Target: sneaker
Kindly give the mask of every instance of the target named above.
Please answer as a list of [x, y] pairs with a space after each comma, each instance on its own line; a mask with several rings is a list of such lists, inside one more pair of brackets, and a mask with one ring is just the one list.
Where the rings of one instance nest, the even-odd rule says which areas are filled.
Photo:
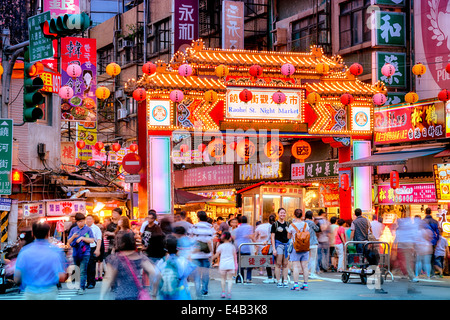
[[202, 291], [202, 296], [208, 296], [208, 291]]
[[300, 290], [300, 286], [298, 284], [294, 284], [294, 286], [290, 289], [294, 291], [299, 291]]
[[277, 281], [272, 278], [269, 278], [265, 280], [262, 282], [266, 284], [270, 283], [274, 283]]
[[278, 282], [277, 284], [277, 288], [283, 288], [283, 283], [282, 282]]
[[227, 295], [227, 299], [231, 299], [232, 296], [231, 293], [228, 293]]
[[308, 291], [308, 284], [303, 284], [301, 288], [299, 289], [306, 291]]
[[221, 298], [225, 298], [226, 296], [225, 292], [222, 292], [221, 294]]
[[289, 285], [288, 281], [284, 281], [283, 287], [288, 288], [289, 286]]
[[77, 294], [80, 295], [84, 295], [85, 291], [85, 289], [80, 289], [82, 288], [78, 289]]
[[94, 289], [95, 287], [95, 286], [91, 284], [86, 288], [89, 289]]

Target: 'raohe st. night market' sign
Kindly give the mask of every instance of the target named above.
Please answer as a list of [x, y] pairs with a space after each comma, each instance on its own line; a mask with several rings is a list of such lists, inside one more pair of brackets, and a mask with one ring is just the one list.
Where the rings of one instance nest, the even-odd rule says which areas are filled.
[[445, 138], [445, 120], [444, 107], [442, 102], [437, 102], [433, 103], [426, 103], [414, 105], [383, 109], [375, 112], [375, 117], [374, 128], [375, 136], [374, 140], [375, 144], [386, 144], [410, 141], [416, 141], [432, 139]]
[[252, 95], [252, 100], [248, 102], [244, 102], [240, 100], [239, 95], [243, 88], [228, 88], [226, 98], [226, 118], [253, 119], [274, 119], [297, 120], [301, 119], [300, 114], [301, 116], [302, 91], [298, 90], [282, 90], [286, 97], [285, 102], [278, 104], [272, 100], [272, 95], [278, 90], [272, 89], [265, 89], [255, 88], [251, 89]]
[[396, 189], [391, 188], [390, 184], [384, 185], [378, 185], [378, 204], [392, 204], [396, 203], [409, 204], [434, 203], [437, 201], [436, 196], [435, 187], [434, 183], [424, 183], [422, 184], [400, 184], [400, 187]]

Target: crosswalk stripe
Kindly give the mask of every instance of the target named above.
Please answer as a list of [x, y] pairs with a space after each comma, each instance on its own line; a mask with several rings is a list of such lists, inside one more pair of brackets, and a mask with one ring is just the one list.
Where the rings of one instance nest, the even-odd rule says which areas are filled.
[[[74, 297], [78, 295], [76, 290], [65, 290], [63, 289], [58, 291], [58, 295], [56, 300], [71, 300], [71, 297]], [[23, 292], [19, 293], [16, 293], [0, 295], [0, 300], [25, 300], [25, 296]]]

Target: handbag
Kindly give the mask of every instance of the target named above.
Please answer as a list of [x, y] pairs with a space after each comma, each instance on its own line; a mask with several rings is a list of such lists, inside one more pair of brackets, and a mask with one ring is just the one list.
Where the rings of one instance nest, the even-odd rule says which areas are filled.
[[271, 244], [267, 244], [269, 245], [264, 246], [261, 251], [262, 254], [265, 255], [271, 255], [273, 251], [272, 248]]
[[128, 258], [122, 255], [121, 256], [128, 266], [133, 277], [135, 284], [138, 289], [138, 300], [151, 300], [151, 298], [147, 290], [145, 290], [140, 282], [137, 277], [133, 265], [132, 267], [131, 263]]

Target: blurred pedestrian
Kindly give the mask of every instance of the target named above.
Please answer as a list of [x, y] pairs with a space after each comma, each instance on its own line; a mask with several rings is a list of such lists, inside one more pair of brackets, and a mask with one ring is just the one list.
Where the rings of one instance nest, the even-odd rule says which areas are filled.
[[94, 215], [89, 214], [86, 218], [86, 225], [92, 230], [94, 241], [90, 243], [90, 255], [87, 270], [87, 289], [93, 289], [96, 284], [96, 278], [95, 280], [97, 259], [101, 253], [102, 237], [102, 233], [99, 227], [95, 223], [95, 219]]
[[94, 222], [97, 227], [101, 230], [102, 236], [101, 244], [100, 249], [100, 255], [96, 257], [96, 271], [95, 280], [98, 281], [102, 281], [103, 277], [103, 268], [105, 252], [105, 238], [104, 234], [105, 230], [104, 223], [102, 224], [98, 216], [94, 214]]
[[237, 228], [239, 223], [237, 218], [232, 218], [229, 222], [230, 227], [228, 231], [229, 231], [232, 236], [233, 242], [234, 242], [236, 231]]
[[142, 247], [146, 254], [149, 259], [155, 264], [162, 258], [164, 257], [165, 253], [164, 246], [164, 242], [165, 236], [160, 226], [155, 223], [157, 217], [155, 211], [154, 213], [151, 209], [148, 213], [148, 222], [146, 226], [142, 235]]
[[226, 298], [231, 299], [231, 291], [233, 282], [232, 278], [235, 273], [237, 269], [238, 264], [237, 259], [236, 247], [231, 243], [231, 235], [228, 231], [224, 231], [221, 236], [221, 241], [222, 243], [218, 246], [217, 251], [213, 259], [220, 257], [219, 267], [219, 271], [221, 275], [221, 290], [222, 288], [221, 298]]
[[397, 246], [397, 257], [400, 264], [400, 269], [404, 275], [409, 279], [408, 284], [407, 293], [416, 293], [420, 292], [414, 288], [413, 283], [418, 281], [414, 276], [414, 257], [415, 253], [414, 246], [416, 238], [416, 234], [415, 229], [412, 222], [410, 218], [402, 218], [397, 220], [396, 234], [394, 242]]
[[435, 248], [434, 257], [434, 267], [439, 274], [439, 277], [442, 278], [443, 276], [444, 262], [444, 258], [448, 256], [449, 250], [447, 239], [442, 236], [444, 230], [440, 229], [439, 228], [440, 233], [440, 237]]
[[317, 272], [319, 273], [320, 271], [327, 272], [329, 265], [329, 252], [330, 248], [329, 237], [329, 229], [330, 223], [326, 218], [326, 214], [324, 210], [320, 209], [316, 220], [319, 227], [321, 231], [317, 233], [318, 243], [319, 241], [318, 248], [318, 255]]
[[385, 226], [383, 224], [381, 215], [379, 215], [373, 214], [372, 219], [372, 221], [370, 222], [372, 233], [376, 240], [378, 242], [383, 232]]
[[172, 223], [170, 219], [171, 218], [166, 217], [161, 219], [160, 224], [161, 229], [165, 236], [166, 237], [172, 234], [173, 230], [172, 227]]
[[[241, 225], [236, 229], [235, 244], [238, 251], [240, 246], [240, 256], [252, 255], [252, 250], [251, 245], [240, 245], [246, 243], [250, 243], [254, 242], [254, 234], [253, 227], [247, 223], [247, 217], [242, 215], [241, 220]], [[253, 268], [247, 268], [247, 271], [245, 283], [252, 283], [252, 272]], [[240, 268], [242, 269], [237, 271], [239, 271], [242, 278], [241, 278], [244, 283], [244, 268]], [[237, 282], [241, 282], [239, 278]]]
[[[308, 277], [309, 273], [308, 269], [309, 251], [301, 252], [296, 252], [294, 248], [290, 254], [289, 259], [292, 263], [293, 267], [293, 275], [294, 285], [290, 290], [308, 290]], [[295, 219], [290, 225], [288, 229], [288, 239], [295, 239], [296, 232], [309, 232], [309, 227], [307, 222], [301, 220], [303, 213], [301, 209], [296, 209], [294, 212]], [[300, 288], [299, 281], [299, 274], [301, 270], [303, 277], [303, 283]]]
[[335, 246], [338, 258], [337, 271], [344, 271], [345, 266], [344, 265], [344, 246], [347, 241], [347, 237], [346, 235], [344, 226], [346, 223], [344, 219], [339, 219], [337, 223], [338, 224], [338, 228], [336, 232], [335, 239]]
[[279, 208], [277, 216], [279, 218], [271, 225], [271, 242], [273, 250], [273, 254], [276, 265], [275, 266], [275, 277], [277, 281], [277, 287], [281, 288], [284, 287], [288, 287], [288, 241], [289, 243], [288, 235], [288, 231], [289, 224], [286, 220], [286, 210], [283, 208]]
[[110, 254], [114, 248], [114, 244], [115, 232], [118, 226], [118, 222], [120, 218], [122, 215], [122, 209], [118, 207], [117, 207], [112, 210], [112, 212], [111, 221], [107, 224], [105, 233], [103, 234], [107, 237], [108, 245], [108, 249], [106, 252], [106, 256]]
[[422, 270], [424, 271], [427, 278], [429, 279], [431, 275], [431, 260], [433, 252], [433, 247], [431, 243], [432, 237], [433, 237], [432, 232], [426, 225], [421, 224], [416, 234], [415, 241], [415, 251], [416, 255], [415, 270], [415, 277], [418, 278]]
[[191, 297], [187, 280], [188, 277], [196, 268], [195, 264], [185, 257], [177, 254], [178, 252], [178, 239], [173, 235], [168, 235], [165, 244], [167, 255], [157, 263], [156, 267], [158, 271], [158, 279], [156, 283], [156, 289], [157, 287], [160, 300], [190, 300]]
[[209, 270], [211, 266], [211, 259], [213, 247], [213, 238], [215, 231], [211, 224], [207, 222], [208, 218], [206, 211], [198, 211], [197, 215], [199, 222], [193, 225], [191, 229], [192, 238], [195, 242], [195, 246], [191, 255], [191, 260], [198, 266], [194, 273], [195, 286], [197, 298], [208, 295], [209, 277]]
[[[434, 264], [434, 254], [435, 248], [440, 237], [439, 232], [439, 224], [437, 220], [435, 220], [432, 216], [432, 212], [431, 208], [427, 207], [425, 211], [425, 216], [423, 220], [423, 222], [432, 232], [432, 238], [431, 242], [433, 249], [432, 260], [432, 264]], [[432, 277], [434, 277], [434, 273], [433, 271]]]
[[106, 295], [114, 282], [115, 288], [114, 293], [115, 295], [115, 300], [138, 300], [142, 292], [147, 293], [142, 284], [142, 278], [143, 270], [150, 277], [155, 276], [155, 268], [148, 258], [136, 250], [136, 245], [135, 238], [133, 233], [124, 233], [121, 237], [117, 239], [116, 248], [116, 252], [108, 256], [106, 260], [106, 271], [100, 294], [100, 300], [104, 300]]
[[[256, 253], [259, 255], [263, 254], [261, 252], [261, 251], [265, 245], [266, 246], [269, 242], [270, 238], [270, 228], [271, 224], [266, 219], [265, 222], [260, 224], [256, 226], [255, 233], [254, 238], [255, 236], [255, 242], [259, 243], [263, 243], [263, 245], [259, 245], [258, 244]], [[263, 268], [261, 268], [260, 275], [263, 275]], [[270, 271], [270, 278], [272, 278], [272, 275]], [[271, 267], [270, 270], [271, 272]]]
[[308, 225], [310, 234], [310, 248], [308, 265], [309, 273], [309, 278], [317, 278], [316, 270], [317, 268], [317, 260], [318, 244], [319, 244], [316, 233], [320, 231], [320, 227], [313, 220], [313, 215], [312, 211], [308, 210], [305, 214], [305, 220]]
[[178, 244], [178, 252], [177, 254], [186, 258], [189, 259], [191, 258], [191, 253], [193, 249], [194, 242], [191, 238], [186, 235], [186, 231], [184, 227], [180, 226], [176, 226], [173, 231], [173, 235], [177, 238]]
[[[351, 227], [351, 233], [350, 240], [357, 241], [368, 241], [369, 232], [370, 224], [369, 220], [362, 216], [362, 211], [360, 208], [356, 208], [354, 212], [354, 213], [356, 217], [354, 221], [352, 222]], [[364, 244], [360, 243], [356, 243], [356, 249], [357, 253], [362, 254], [364, 250]]]
[[186, 232], [185, 231], [186, 236], [189, 236], [190, 234], [190, 230], [192, 226], [192, 223], [190, 223], [185, 219], [187, 219], [187, 215], [186, 211], [180, 211], [179, 214], [180, 220], [172, 224], [172, 227], [175, 228], [180, 226], [184, 228]]
[[336, 272], [337, 268], [338, 262], [335, 244], [336, 233], [339, 226], [337, 224], [337, 220], [338, 220], [336, 216], [334, 216], [330, 218], [329, 234], [330, 252], [330, 271], [335, 272]]
[[122, 237], [124, 234], [129, 233], [135, 233], [131, 230], [131, 226], [129, 218], [126, 216], [120, 216], [120, 217], [117, 222], [117, 227], [115, 231], [114, 244], [114, 251], [118, 250], [117, 249], [118, 238]]
[[86, 226], [86, 219], [84, 214], [80, 213], [76, 213], [75, 218], [77, 226], [72, 229], [69, 235], [68, 242], [73, 250], [73, 258], [74, 264], [80, 268], [80, 287], [77, 294], [83, 294], [85, 293], [87, 277], [87, 270], [90, 257], [90, 244], [95, 241], [93, 233], [90, 227]]
[[58, 293], [57, 284], [66, 280], [65, 263], [64, 255], [62, 250], [48, 241], [49, 236], [50, 224], [35, 222], [32, 226], [32, 233], [35, 239], [29, 244], [24, 246], [19, 253], [15, 264], [14, 281], [19, 284], [22, 284], [24, 288], [24, 296], [26, 300], [56, 300]]

